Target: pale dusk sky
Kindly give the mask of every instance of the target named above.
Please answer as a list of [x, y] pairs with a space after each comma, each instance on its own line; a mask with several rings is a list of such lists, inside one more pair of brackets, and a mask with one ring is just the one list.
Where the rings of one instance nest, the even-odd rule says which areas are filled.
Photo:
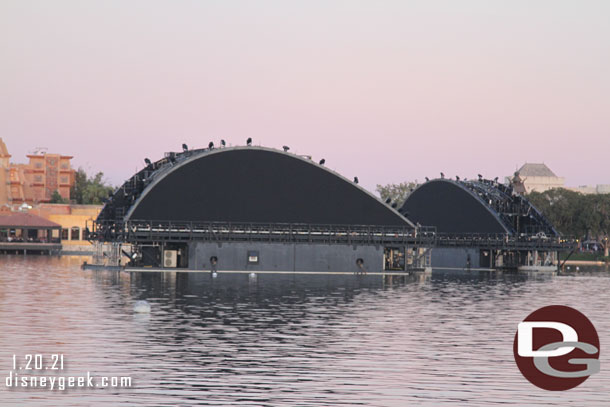
[[569, 185], [610, 183], [610, 1], [331, 1], [154, 1], [56, 1], [2, 0], [0, 4], [0, 134], [16, 162], [26, 162], [25, 155], [36, 147], [74, 156], [74, 166], [105, 173], [112, 184], [119, 184], [144, 165], [143, 158], [158, 159], [165, 151], [180, 150], [183, 142], [193, 147], [205, 147], [209, 141], [243, 144], [248, 136], [261, 145], [279, 148], [287, 144], [293, 152], [326, 159], [327, 165], [349, 178], [358, 176], [362, 185], [373, 191], [375, 184], [437, 177], [441, 170], [448, 176], [474, 177], [479, 172], [490, 178], [508, 175], [524, 162], [544, 162]]

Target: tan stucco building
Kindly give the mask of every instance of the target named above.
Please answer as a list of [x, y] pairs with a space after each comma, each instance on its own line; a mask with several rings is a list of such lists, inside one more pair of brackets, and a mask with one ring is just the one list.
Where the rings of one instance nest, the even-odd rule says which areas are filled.
[[69, 250], [81, 251], [84, 250], [92, 250], [92, 246], [88, 239], [87, 233], [92, 229], [93, 222], [97, 217], [103, 206], [101, 205], [81, 205], [59, 204], [48, 204], [44, 203], [36, 206], [29, 210], [29, 213], [37, 215], [61, 226], [61, 243], [64, 251]]
[[74, 183], [75, 172], [71, 165], [70, 160], [74, 157], [60, 154], [49, 154], [43, 151], [33, 154], [27, 155], [29, 162], [25, 164], [10, 163], [10, 155], [4, 142], [0, 137], [0, 205], [7, 204], [11, 205], [24, 203], [35, 204], [50, 201], [55, 190], [66, 200], [70, 200], [70, 190]]
[[[55, 190], [67, 201], [70, 199], [70, 190], [74, 183], [75, 172], [71, 166], [71, 156], [56, 154], [49, 154], [44, 151], [40, 151], [26, 156], [30, 161], [26, 164], [16, 164], [10, 162], [10, 155], [4, 142], [0, 137], [0, 213], [5, 221], [13, 217], [27, 219], [31, 217], [39, 217], [56, 226], [49, 229], [51, 234], [48, 238], [61, 240], [62, 251], [75, 252], [92, 251], [93, 247], [88, 240], [88, 232], [101, 210], [102, 205], [53, 204], [49, 203]], [[4, 227], [8, 237], [14, 228], [17, 235], [17, 228]]]

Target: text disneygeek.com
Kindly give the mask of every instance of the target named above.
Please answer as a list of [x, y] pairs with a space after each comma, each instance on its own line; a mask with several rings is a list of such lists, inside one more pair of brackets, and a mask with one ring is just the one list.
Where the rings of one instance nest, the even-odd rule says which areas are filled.
[[67, 389], [78, 388], [130, 388], [132, 384], [131, 377], [125, 376], [92, 376], [88, 371], [86, 375], [78, 376], [51, 376], [43, 375], [39, 376], [29, 375], [22, 375], [11, 371], [5, 378], [4, 383], [7, 388], [30, 388], [56, 390], [62, 391]]
[[6, 387], [10, 389], [14, 389], [18, 388], [25, 389], [45, 389], [62, 391], [68, 389], [79, 388], [83, 389], [88, 388], [130, 388], [132, 385], [132, 379], [128, 376], [95, 376], [88, 372], [82, 375], [51, 375], [42, 373], [57, 373], [64, 372], [64, 354], [34, 354], [16, 355], [12, 356], [11, 369], [5, 377], [3, 382]]

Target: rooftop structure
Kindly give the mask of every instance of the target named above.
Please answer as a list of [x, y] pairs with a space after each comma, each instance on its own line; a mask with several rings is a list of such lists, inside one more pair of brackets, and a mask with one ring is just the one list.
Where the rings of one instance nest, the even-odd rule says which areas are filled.
[[528, 177], [540, 177], [559, 178], [543, 163], [525, 163], [518, 171], [521, 176]]
[[0, 228], [9, 228], [32, 229], [58, 229], [62, 227], [58, 224], [42, 217], [27, 213], [14, 212], [14, 213], [0, 215]]

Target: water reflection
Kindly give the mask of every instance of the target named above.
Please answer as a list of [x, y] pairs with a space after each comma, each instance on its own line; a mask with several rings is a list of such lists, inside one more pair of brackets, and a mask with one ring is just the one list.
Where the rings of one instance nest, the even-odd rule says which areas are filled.
[[[215, 280], [209, 274], [96, 272], [79, 270], [80, 259], [4, 257], [0, 261], [0, 364], [8, 371], [13, 353], [64, 353], [70, 374], [92, 371], [104, 375], [130, 375], [134, 381], [133, 389], [56, 392], [0, 388], [2, 405], [69, 405], [125, 403], [129, 405], [360, 405], [389, 406], [454, 404], [463, 405], [606, 405], [607, 393], [604, 386], [608, 379], [606, 353], [602, 350], [602, 372], [590, 378], [584, 385], [561, 395], [537, 390], [521, 377], [512, 358], [512, 342], [517, 323], [537, 307], [559, 303], [575, 307], [585, 313], [597, 327], [604, 348], [604, 338], [610, 337], [606, 293], [610, 288], [609, 273], [599, 271], [565, 275], [516, 275], [488, 272], [445, 272], [394, 283], [370, 276], [348, 276], [230, 275], [221, 273]], [[153, 306], [150, 314], [134, 314], [133, 302], [145, 299]]]

